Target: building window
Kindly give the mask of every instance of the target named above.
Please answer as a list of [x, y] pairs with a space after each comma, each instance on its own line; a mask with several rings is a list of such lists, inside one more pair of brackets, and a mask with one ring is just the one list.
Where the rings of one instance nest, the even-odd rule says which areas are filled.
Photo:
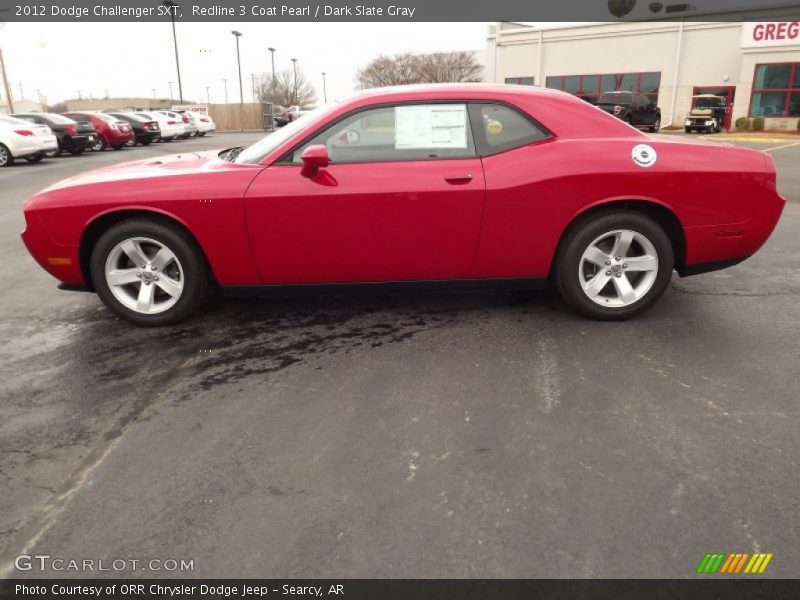
[[623, 73], [617, 74], [561, 76], [546, 77], [546, 87], [566, 91], [580, 97], [590, 103], [596, 103], [600, 95], [605, 92], [616, 91], [625, 91], [640, 92], [646, 95], [653, 104], [657, 102], [661, 76], [660, 72], [649, 72], [645, 73]]
[[750, 117], [783, 117], [800, 116], [800, 63], [776, 63], [774, 64], [760, 64], [755, 67], [753, 87], [750, 109]]
[[534, 77], [511, 77], [505, 78], [505, 83], [508, 84], [522, 85], [533, 86], [534, 84]]

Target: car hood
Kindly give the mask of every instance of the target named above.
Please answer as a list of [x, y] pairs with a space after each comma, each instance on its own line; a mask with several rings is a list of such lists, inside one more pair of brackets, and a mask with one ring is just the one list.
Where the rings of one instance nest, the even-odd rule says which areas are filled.
[[218, 166], [232, 164], [219, 158], [218, 154], [223, 150], [213, 150], [200, 152], [190, 152], [158, 157], [118, 164], [88, 171], [60, 181], [41, 191], [45, 192], [69, 187], [139, 179], [147, 179], [189, 174], [211, 169]]

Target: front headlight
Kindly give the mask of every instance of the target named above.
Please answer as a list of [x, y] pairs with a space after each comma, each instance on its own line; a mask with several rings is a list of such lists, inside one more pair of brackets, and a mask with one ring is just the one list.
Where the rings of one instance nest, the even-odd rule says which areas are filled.
[[687, 126], [691, 125], [691, 120], [687, 119], [685, 121], [685, 125]]

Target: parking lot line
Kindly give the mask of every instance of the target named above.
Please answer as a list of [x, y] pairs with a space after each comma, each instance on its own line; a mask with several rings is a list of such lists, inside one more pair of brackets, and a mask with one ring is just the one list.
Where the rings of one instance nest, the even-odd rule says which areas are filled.
[[791, 143], [777, 146], [770, 148], [764, 149], [763, 152], [769, 152], [796, 146], [800, 146], [800, 142], [795, 142]]

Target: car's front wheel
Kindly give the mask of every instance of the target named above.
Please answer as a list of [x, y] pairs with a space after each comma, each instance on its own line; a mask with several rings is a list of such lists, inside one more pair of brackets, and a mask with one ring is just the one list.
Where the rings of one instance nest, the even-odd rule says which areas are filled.
[[664, 231], [655, 221], [642, 214], [630, 210], [604, 213], [581, 221], [569, 231], [560, 248], [555, 271], [556, 283], [563, 298], [576, 311], [588, 317], [604, 320], [621, 320], [637, 315], [652, 306], [666, 289], [671, 277], [674, 261], [672, 245]]
[[94, 248], [91, 257], [91, 275], [97, 293], [106, 306], [125, 319], [137, 325], [152, 326], [170, 325], [185, 319], [202, 303], [208, 290], [210, 277], [204, 257], [194, 241], [179, 227], [155, 221], [138, 219], [122, 222], [112, 227], [101, 236]]
[[98, 136], [96, 140], [92, 144], [90, 148], [94, 152], [98, 152], [103, 151], [106, 147], [106, 143], [102, 137]]

